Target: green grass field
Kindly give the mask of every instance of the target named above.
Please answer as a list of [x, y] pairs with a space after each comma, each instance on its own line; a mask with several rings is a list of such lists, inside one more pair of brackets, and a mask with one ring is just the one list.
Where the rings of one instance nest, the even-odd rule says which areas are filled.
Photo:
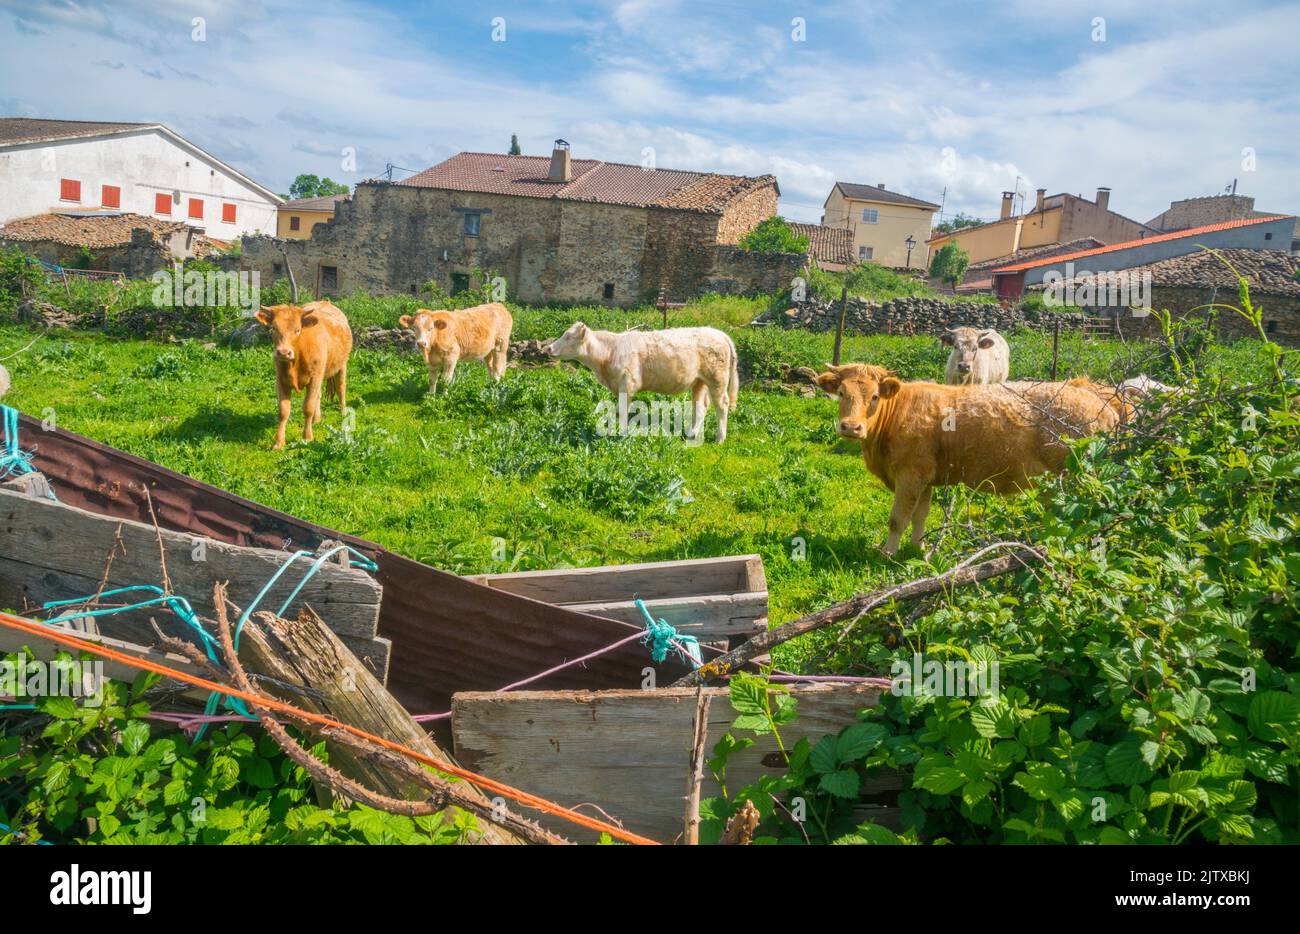
[[[767, 304], [762, 300], [711, 298], [671, 313], [669, 325], [713, 323], [735, 334], [746, 379], [725, 445], [688, 446], [679, 438], [598, 438], [595, 405], [610, 396], [587, 371], [567, 366], [510, 369], [500, 385], [490, 385], [482, 364], [462, 365], [450, 393], [427, 397], [424, 362], [415, 356], [357, 349], [350, 362], [349, 402], [356, 410], [355, 431], [345, 437], [338, 409], [327, 400], [316, 442], [273, 453], [275, 398], [271, 350], [113, 339], [96, 334], [50, 333], [7, 363], [15, 386], [5, 402], [31, 414], [55, 417], [57, 424], [273, 507], [377, 541], [390, 549], [459, 574], [757, 553], [767, 568], [774, 624], [873, 585], [914, 575], [920, 555], [905, 550], [896, 562], [878, 553], [891, 497], [865, 469], [856, 449], [835, 439], [835, 402], [784, 391], [769, 382], [782, 364], [817, 365], [831, 357], [831, 336], [742, 327]], [[894, 366], [904, 378], [941, 378], [945, 351], [932, 337], [848, 338], [843, 358]], [[657, 310], [516, 309], [516, 337], [554, 337], [578, 317], [596, 326], [658, 325]], [[1114, 378], [1133, 371], [1132, 350], [1113, 343], [1063, 341], [1061, 374]], [[1024, 333], [1012, 338], [1013, 377], [1046, 377], [1051, 359], [1050, 338]], [[341, 301], [354, 322], [393, 324], [399, 312], [389, 299]], [[1213, 350], [1219, 364], [1249, 370], [1254, 352], [1245, 344]], [[0, 326], [0, 358], [29, 343], [31, 331]], [[296, 398], [288, 437], [301, 438], [300, 398]], [[800, 664], [793, 645], [781, 663]], [[1002, 508], [975, 496], [978, 508]]]

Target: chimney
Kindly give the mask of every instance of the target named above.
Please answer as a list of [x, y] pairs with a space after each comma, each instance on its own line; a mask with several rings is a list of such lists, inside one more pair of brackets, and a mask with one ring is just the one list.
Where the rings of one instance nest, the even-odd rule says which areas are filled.
[[1099, 187], [1097, 190], [1095, 203], [1101, 210], [1108, 210], [1108, 205], [1110, 192], [1110, 188], [1106, 187]]
[[1015, 193], [1010, 191], [1003, 191], [1001, 208], [1000, 219], [1007, 219], [1012, 215]]
[[1045, 194], [1046, 190], [1045, 188], [1038, 188], [1036, 194], [1036, 205], [1035, 210], [1041, 213], [1044, 209]]
[[884, 190], [886, 186], [885, 187], [885, 183], [878, 183], [878, 188], [882, 190]]
[[571, 161], [569, 144], [563, 139], [555, 140], [547, 181], [564, 185], [572, 181]]

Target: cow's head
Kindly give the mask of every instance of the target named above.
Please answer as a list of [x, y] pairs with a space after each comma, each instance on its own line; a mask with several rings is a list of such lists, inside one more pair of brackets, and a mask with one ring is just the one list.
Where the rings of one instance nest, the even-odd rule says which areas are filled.
[[315, 306], [278, 305], [276, 306], [261, 306], [255, 316], [258, 321], [270, 329], [277, 357], [286, 361], [294, 361], [297, 350], [297, 340], [304, 326], [314, 325], [316, 320], [313, 316]]
[[552, 356], [564, 359], [577, 359], [585, 347], [591, 331], [585, 323], [578, 321], [573, 324], [561, 336], [550, 342], [545, 349]]
[[986, 350], [993, 347], [995, 342], [995, 331], [988, 329], [981, 329], [969, 327], [958, 327], [944, 332], [940, 337], [942, 343], [952, 348], [948, 363], [954, 365], [962, 385], [969, 382], [973, 373], [976, 357], [980, 350]]
[[821, 389], [839, 400], [838, 434], [843, 437], [860, 439], [865, 437], [868, 423], [875, 416], [881, 400], [890, 399], [898, 393], [902, 384], [893, 372], [877, 366], [866, 364], [851, 364], [836, 366], [828, 364], [828, 372], [817, 375], [814, 380]]
[[415, 315], [402, 315], [398, 324], [415, 332], [417, 345], [427, 359], [436, 352], [445, 354], [455, 350], [454, 346], [452, 313], [444, 310], [434, 311], [420, 308]]

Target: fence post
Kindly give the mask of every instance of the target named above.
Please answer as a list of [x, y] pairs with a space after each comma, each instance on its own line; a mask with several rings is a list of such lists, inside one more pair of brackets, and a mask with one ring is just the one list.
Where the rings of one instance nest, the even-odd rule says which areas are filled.
[[1059, 317], [1056, 317], [1053, 335], [1052, 355], [1051, 378], [1053, 382], [1057, 380], [1058, 370], [1059, 346], [1059, 342], [1061, 323]]
[[834, 344], [832, 364], [837, 366], [840, 364], [842, 340], [845, 324], [847, 304], [847, 284], [843, 289], [840, 303], [840, 307]]

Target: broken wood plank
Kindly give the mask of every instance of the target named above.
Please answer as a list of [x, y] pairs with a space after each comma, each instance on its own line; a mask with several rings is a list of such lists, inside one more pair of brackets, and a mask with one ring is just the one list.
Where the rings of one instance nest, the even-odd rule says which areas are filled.
[[[696, 689], [669, 688], [657, 690], [472, 692], [453, 695], [452, 722], [456, 758], [463, 766], [571, 807], [581, 803], [596, 804], [628, 829], [669, 844], [682, 833], [683, 790], [687, 784], [696, 707]], [[803, 736], [815, 743], [824, 735], [835, 734], [858, 719], [858, 712], [879, 703], [879, 686], [824, 684], [792, 688], [799, 701], [798, 716], [781, 730], [787, 750]], [[755, 737], [755, 745], [730, 756], [726, 782], [732, 792], [764, 775], [779, 775], [785, 770], [775, 740], [772, 736]], [[710, 751], [736, 718], [725, 688], [707, 688], [710, 703], [705, 748]], [[903, 782], [896, 772], [883, 772], [864, 781], [864, 794], [899, 790]], [[703, 778], [702, 796], [718, 796], [721, 790], [712, 776]]]
[[[310, 696], [291, 693], [268, 682], [267, 691], [306, 710], [324, 715], [444, 761], [455, 764], [310, 607], [303, 606], [295, 619], [280, 619], [269, 613], [257, 613], [243, 631], [239, 652], [240, 661], [251, 674], [268, 675], [284, 683], [310, 689]], [[424, 767], [407, 759], [398, 766], [367, 754], [353, 745], [327, 739], [331, 765], [344, 775], [381, 794], [405, 800], [426, 800], [431, 794], [427, 786], [409, 777], [412, 771], [417, 773]], [[481, 843], [519, 843], [518, 839], [500, 827], [483, 822]], [[474, 798], [488, 803], [488, 797], [465, 782], [464, 790]]]
[[762, 579], [761, 558], [758, 554], [701, 559], [479, 575], [468, 578], [486, 586], [549, 603], [563, 605], [573, 604], [629, 602], [635, 598], [645, 600], [766, 591], [766, 582]]
[[[644, 599], [645, 606], [656, 619], [661, 619], [680, 631], [704, 641], [749, 638], [766, 629], [768, 596], [766, 592]], [[644, 626], [644, 616], [633, 601], [609, 603], [580, 603], [564, 604], [568, 608], [593, 615]]]
[[[174, 593], [186, 597], [198, 614], [212, 617], [211, 593], [214, 581], [231, 581], [231, 599], [245, 607], [289, 556], [286, 552], [224, 544], [204, 537], [163, 530], [136, 521], [106, 517], [82, 509], [0, 488], [0, 605], [32, 607], [47, 601], [73, 598], [97, 592], [105, 561], [120, 527], [123, 545], [110, 566], [107, 588], [141, 584], [162, 585], [159, 537]], [[326, 562], [298, 594], [298, 600], [313, 604], [339, 633], [370, 639], [376, 635], [382, 589], [366, 572]], [[263, 607], [276, 610], [309, 568], [312, 558], [299, 558], [263, 599]], [[141, 641], [148, 629], [147, 613], [103, 623], [106, 630]], [[170, 615], [161, 608], [152, 614], [161, 622]], [[113, 629], [132, 622], [135, 628]]]

